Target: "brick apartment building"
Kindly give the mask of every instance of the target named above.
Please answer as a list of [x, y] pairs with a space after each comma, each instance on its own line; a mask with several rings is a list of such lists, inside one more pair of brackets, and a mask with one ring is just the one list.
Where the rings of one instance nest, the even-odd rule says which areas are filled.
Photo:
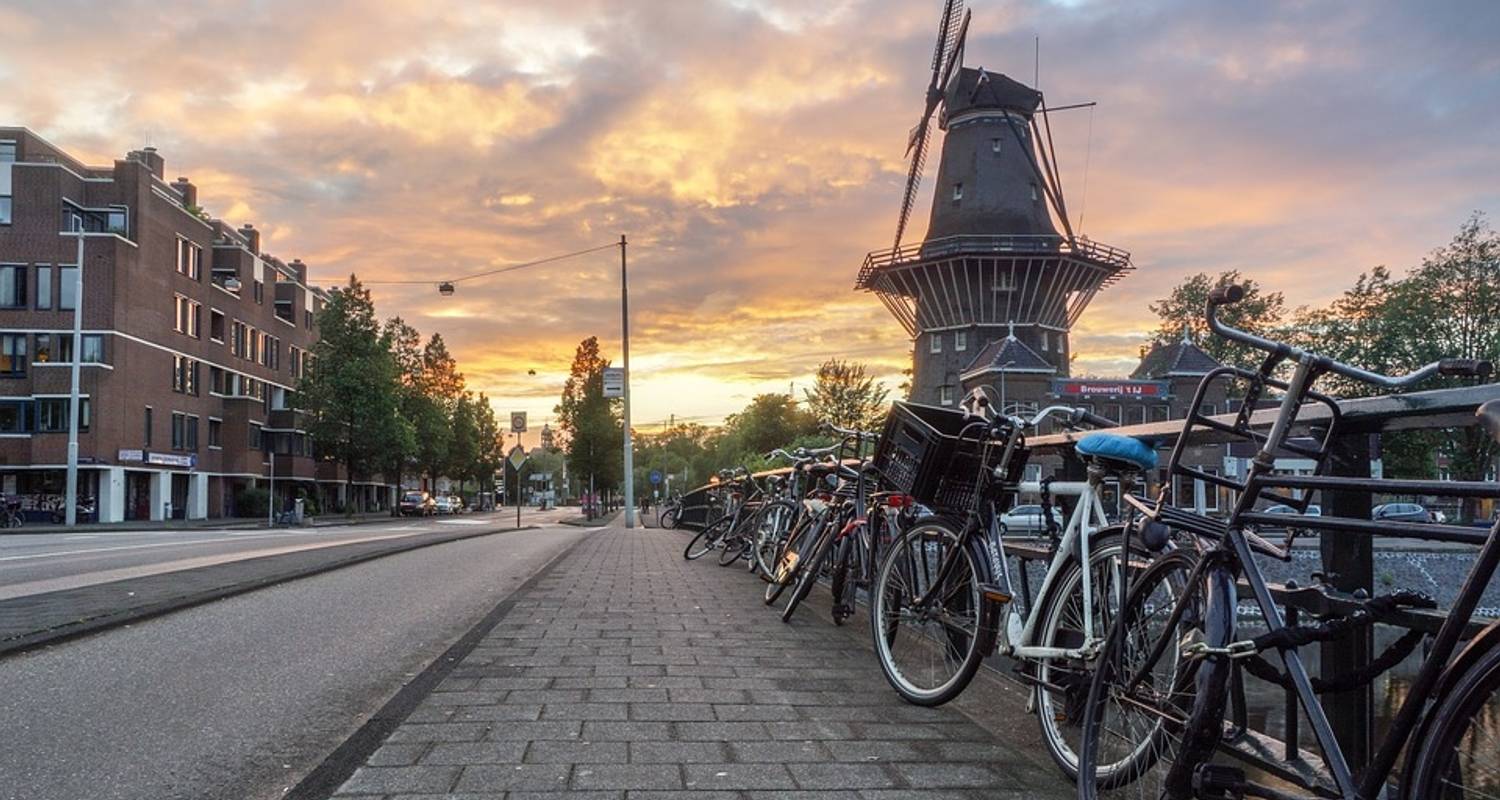
[[[164, 159], [152, 147], [132, 152], [109, 167], [88, 167], [24, 128], [0, 128], [0, 493], [20, 500], [29, 517], [45, 517], [62, 498], [67, 449], [77, 231], [85, 231], [80, 403], [79, 494], [97, 498], [98, 521], [234, 516], [241, 491], [266, 484], [274, 471], [278, 507], [299, 493], [317, 497], [326, 509], [345, 502], [343, 468], [317, 458], [295, 410], [293, 390], [317, 336], [316, 317], [326, 296], [307, 282], [307, 267], [299, 259], [286, 263], [260, 250], [260, 235], [250, 224], [236, 229], [202, 211], [194, 184], [184, 178], [166, 182]], [[350, 503], [359, 508], [387, 508], [394, 494], [379, 475], [358, 476]]]

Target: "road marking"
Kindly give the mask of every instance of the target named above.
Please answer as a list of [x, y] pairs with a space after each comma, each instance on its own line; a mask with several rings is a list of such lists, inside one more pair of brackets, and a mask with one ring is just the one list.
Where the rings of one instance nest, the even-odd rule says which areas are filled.
[[484, 521], [479, 520], [449, 519], [444, 520], [436, 520], [437, 524], [454, 525], [479, 525], [490, 524]]

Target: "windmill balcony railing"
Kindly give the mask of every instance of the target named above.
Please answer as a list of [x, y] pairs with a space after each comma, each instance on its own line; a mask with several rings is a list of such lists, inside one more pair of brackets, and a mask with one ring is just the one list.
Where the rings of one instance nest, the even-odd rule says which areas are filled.
[[1026, 235], [958, 235], [934, 239], [868, 254], [861, 270], [858, 285], [866, 288], [876, 272], [887, 267], [956, 255], [1019, 254], [1074, 255], [1122, 269], [1130, 267], [1130, 252], [1084, 238], [1071, 238], [1048, 234]]

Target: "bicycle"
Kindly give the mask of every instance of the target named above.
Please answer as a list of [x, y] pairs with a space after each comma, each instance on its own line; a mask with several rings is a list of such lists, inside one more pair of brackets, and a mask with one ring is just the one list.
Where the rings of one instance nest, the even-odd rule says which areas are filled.
[[19, 499], [6, 501], [3, 522], [5, 528], [18, 528], [23, 526], [24, 522], [24, 518], [21, 512], [22, 503]]
[[740, 524], [745, 501], [754, 487], [749, 471], [741, 467], [730, 470], [721, 470], [718, 474], [719, 484], [716, 490], [717, 502], [723, 509], [719, 516], [707, 524], [689, 542], [684, 551], [684, 559], [694, 560], [723, 545], [724, 541]]
[[[1131, 490], [1139, 473], [1155, 468], [1156, 453], [1150, 445], [1114, 434], [1092, 432], [1074, 444], [1087, 467], [1086, 481], [1021, 480], [1029, 454], [1024, 438], [1052, 417], [1069, 427], [1114, 425], [1110, 420], [1067, 406], [1051, 406], [1028, 418], [993, 413], [987, 394], [978, 389], [963, 401], [963, 412], [898, 405], [888, 426], [881, 456], [900, 485], [911, 486], [913, 495], [938, 510], [901, 533], [880, 564], [871, 601], [871, 631], [878, 660], [889, 683], [907, 702], [928, 707], [947, 703], [967, 688], [986, 656], [997, 653], [1019, 660], [1018, 674], [1029, 687], [1048, 751], [1065, 775], [1077, 774], [1077, 741], [1069, 725], [1088, 685], [1087, 670], [1103, 643], [1110, 618], [1106, 600], [1132, 562], [1144, 561], [1151, 553], [1106, 517], [1100, 492], [1107, 479], [1119, 480], [1122, 494]], [[1016, 549], [999, 518], [1005, 508], [1021, 493], [1040, 495], [1050, 537], [1038, 555], [1049, 565], [1033, 603], [1025, 569], [1013, 576], [1012, 557]], [[1074, 497], [1073, 509], [1059, 533], [1051, 506], [1054, 497]]]
[[[1132, 501], [1147, 519], [1199, 544], [1161, 557], [1131, 583], [1096, 667], [1083, 711], [1078, 796], [1086, 800], [1118, 793], [1166, 799], [1323, 797], [1362, 800], [1391, 797], [1419, 800], [1468, 796], [1467, 781], [1479, 782], [1475, 796], [1494, 798], [1500, 758], [1485, 736], [1483, 716], [1494, 717], [1500, 701], [1500, 622], [1493, 623], [1455, 657], [1456, 647], [1500, 561], [1500, 521], [1483, 536], [1461, 527], [1307, 515], [1314, 491], [1360, 491], [1500, 498], [1500, 484], [1332, 477], [1323, 474], [1341, 418], [1338, 402], [1313, 388], [1318, 379], [1330, 375], [1390, 390], [1404, 389], [1437, 374], [1482, 377], [1491, 371], [1487, 362], [1452, 359], [1434, 362], [1404, 376], [1385, 376], [1232, 328], [1217, 319], [1217, 309], [1243, 299], [1239, 286], [1214, 291], [1205, 313], [1214, 334], [1267, 353], [1259, 370], [1219, 367], [1203, 377], [1169, 463], [1169, 475], [1210, 482], [1240, 492], [1226, 523], [1169, 506], [1165, 487], [1154, 503]], [[1298, 529], [1473, 542], [1481, 549], [1452, 607], [1428, 645], [1422, 664], [1371, 761], [1356, 778], [1339, 744], [1317, 693], [1363, 686], [1422, 640], [1408, 635], [1359, 673], [1318, 681], [1309, 676], [1298, 649], [1308, 643], [1336, 641], [1402, 607], [1434, 607], [1433, 601], [1406, 590], [1370, 600], [1314, 588], [1323, 600], [1353, 609], [1309, 625], [1287, 623], [1254, 555], [1289, 556], [1254, 533], [1257, 525], [1285, 527], [1289, 544]], [[1303, 757], [1282, 763], [1246, 725], [1242, 703], [1242, 669], [1281, 682], [1293, 692], [1322, 752], [1322, 767]], [[1255, 443], [1259, 451], [1241, 479], [1207, 475], [1182, 463], [1193, 432], [1205, 430]], [[1199, 413], [1204, 392], [1217, 379], [1244, 383], [1246, 401], [1231, 423]], [[1237, 629], [1238, 583], [1247, 585], [1267, 632], [1242, 639]], [[1245, 761], [1309, 794], [1291, 794], [1213, 758], [1222, 753]], [[1250, 423], [1256, 404], [1268, 391], [1281, 391], [1269, 432], [1263, 434]], [[1317, 464], [1312, 476], [1274, 474], [1275, 456], [1287, 451]], [[1479, 409], [1480, 422], [1500, 442], [1500, 401], [1490, 400]], [[1253, 510], [1261, 499], [1294, 506], [1297, 519]], [[1120, 730], [1147, 731], [1143, 742], [1120, 749], [1113, 738]], [[1311, 439], [1295, 437], [1309, 409], [1320, 409]], [[1388, 783], [1403, 747], [1407, 752], [1401, 783], [1394, 791]], [[1284, 673], [1259, 656], [1277, 650]], [[1289, 379], [1276, 377], [1288, 360], [1294, 365]], [[1226, 723], [1226, 706], [1234, 701], [1234, 719]], [[1157, 594], [1163, 585], [1176, 585], [1176, 593]]]

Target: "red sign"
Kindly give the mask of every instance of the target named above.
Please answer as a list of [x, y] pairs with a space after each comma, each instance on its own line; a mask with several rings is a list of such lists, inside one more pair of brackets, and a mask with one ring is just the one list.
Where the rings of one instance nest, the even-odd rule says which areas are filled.
[[1116, 381], [1098, 380], [1061, 380], [1055, 390], [1057, 394], [1071, 396], [1114, 396], [1137, 397], [1158, 397], [1166, 394], [1164, 385], [1158, 382]]

